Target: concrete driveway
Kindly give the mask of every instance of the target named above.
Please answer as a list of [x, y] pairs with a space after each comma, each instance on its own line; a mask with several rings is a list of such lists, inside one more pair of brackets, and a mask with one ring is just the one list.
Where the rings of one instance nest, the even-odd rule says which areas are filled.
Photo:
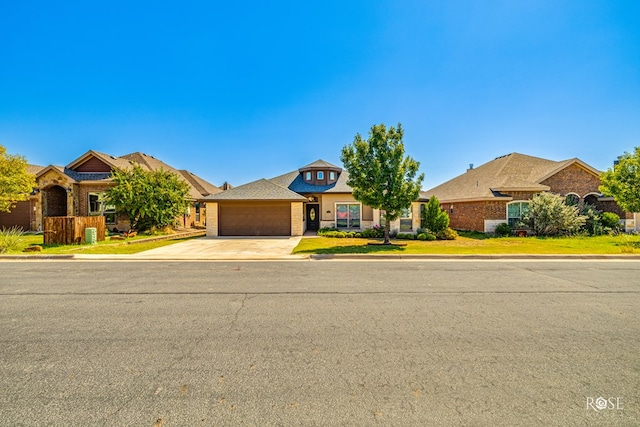
[[158, 248], [132, 255], [131, 258], [142, 259], [203, 260], [229, 260], [238, 259], [242, 260], [257, 259], [297, 259], [306, 258], [306, 255], [291, 255], [292, 250], [297, 246], [300, 241], [301, 237], [203, 237]]

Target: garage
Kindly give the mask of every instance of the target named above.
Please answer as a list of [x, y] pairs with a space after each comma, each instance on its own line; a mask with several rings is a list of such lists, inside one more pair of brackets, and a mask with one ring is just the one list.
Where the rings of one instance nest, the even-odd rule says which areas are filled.
[[262, 179], [251, 183], [236, 187], [208, 196], [200, 201], [206, 203], [206, 220], [207, 236], [213, 237], [224, 236], [298, 236], [303, 234], [304, 225], [303, 210], [303, 203], [309, 200], [299, 194], [265, 179]]
[[224, 202], [219, 204], [219, 236], [287, 236], [291, 235], [291, 206], [290, 202]]
[[31, 230], [31, 217], [33, 210], [31, 201], [22, 201], [16, 203], [16, 206], [9, 212], [0, 212], [0, 229], [4, 228], [19, 227], [26, 231]]

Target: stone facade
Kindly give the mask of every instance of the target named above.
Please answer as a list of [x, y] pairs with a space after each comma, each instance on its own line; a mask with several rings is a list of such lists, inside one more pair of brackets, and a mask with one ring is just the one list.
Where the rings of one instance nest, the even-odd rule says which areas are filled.
[[291, 202], [291, 236], [302, 236], [304, 232], [303, 215], [303, 202]]

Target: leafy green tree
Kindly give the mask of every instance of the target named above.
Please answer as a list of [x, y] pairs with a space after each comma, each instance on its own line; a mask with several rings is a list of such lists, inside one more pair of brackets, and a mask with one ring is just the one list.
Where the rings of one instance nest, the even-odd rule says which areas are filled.
[[27, 161], [23, 156], [7, 154], [5, 146], [0, 145], [0, 212], [10, 212], [15, 206], [17, 202], [28, 200], [30, 194], [36, 186], [35, 176], [27, 171]]
[[188, 203], [187, 198], [189, 190], [188, 185], [172, 172], [163, 170], [147, 171], [138, 165], [129, 170], [113, 170], [114, 186], [107, 190], [105, 197], [107, 203], [115, 205], [117, 213], [125, 213], [129, 217], [131, 229], [146, 230], [152, 228], [162, 228], [174, 225], [177, 217], [186, 211]]
[[[418, 175], [419, 163], [410, 157], [404, 155], [403, 130], [400, 123], [396, 128], [390, 126], [388, 130], [384, 124], [371, 126], [368, 139], [364, 140], [360, 134], [356, 134], [353, 143], [342, 148], [341, 159], [350, 176], [347, 182], [353, 189], [353, 195], [355, 199], [372, 208], [385, 210], [386, 225], [399, 218], [403, 210], [411, 207], [411, 203], [418, 198], [424, 174]], [[389, 235], [389, 227], [385, 227], [385, 244], [390, 244]]]
[[625, 152], [619, 159], [618, 163], [601, 174], [600, 177], [602, 183], [599, 189], [604, 195], [611, 196], [622, 209], [628, 212], [640, 212], [640, 147], [635, 147], [634, 153]]
[[439, 200], [434, 196], [432, 196], [427, 203], [421, 207], [421, 227], [429, 230], [434, 234], [446, 229], [449, 225], [450, 221], [449, 215], [445, 211], [441, 209]]
[[567, 205], [563, 197], [551, 193], [544, 192], [535, 195], [529, 205], [529, 211], [525, 219], [537, 235], [544, 236], [570, 235], [579, 232], [584, 225], [587, 218], [583, 215], [580, 215], [580, 209], [576, 206], [571, 206]]

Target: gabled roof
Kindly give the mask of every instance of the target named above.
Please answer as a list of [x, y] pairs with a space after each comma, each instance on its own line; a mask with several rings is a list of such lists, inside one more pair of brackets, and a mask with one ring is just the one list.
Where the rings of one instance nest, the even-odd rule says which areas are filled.
[[481, 200], [494, 200], [501, 197], [508, 197], [501, 193], [517, 191], [530, 192], [548, 191], [550, 187], [544, 184], [545, 180], [571, 165], [575, 164], [598, 177], [600, 172], [578, 159], [572, 159], [561, 161], [555, 161], [516, 153], [512, 153], [497, 158], [476, 168], [470, 169], [465, 173], [453, 179], [420, 194], [422, 201], [434, 195], [442, 202]]
[[300, 171], [312, 169], [318, 169], [339, 170], [343, 169], [339, 167], [332, 164], [321, 159], [318, 160], [303, 167], [298, 170]]
[[180, 170], [181, 175], [198, 191], [201, 196], [205, 196], [218, 193], [224, 190], [217, 187], [196, 175], [186, 170]]
[[41, 171], [46, 168], [43, 166], [27, 164], [27, 172], [33, 175], [38, 175], [40, 171]]
[[175, 174], [189, 185], [189, 197], [194, 200], [221, 191], [221, 189], [192, 173], [185, 170], [178, 170], [152, 156], [139, 152], [132, 153], [119, 157], [114, 156], [92, 150], [91, 149], [69, 164], [66, 168], [51, 166], [47, 167], [37, 173], [40, 175], [50, 168], [56, 168], [75, 181], [79, 182], [86, 181], [111, 181], [111, 173], [107, 172], [77, 172], [76, 169], [91, 158], [96, 158], [107, 165], [112, 169], [129, 170], [137, 163], [143, 169], [149, 171], [163, 170], [171, 172]]
[[95, 157], [112, 168], [116, 168], [120, 169], [125, 170], [131, 167], [130, 163], [127, 160], [110, 155], [92, 150], [89, 150], [71, 163], [66, 166], [66, 169], [73, 170], [84, 163], [92, 157]]
[[262, 179], [205, 197], [204, 200], [209, 201], [237, 200], [290, 201], [306, 201], [306, 198], [288, 189], [266, 179]]

